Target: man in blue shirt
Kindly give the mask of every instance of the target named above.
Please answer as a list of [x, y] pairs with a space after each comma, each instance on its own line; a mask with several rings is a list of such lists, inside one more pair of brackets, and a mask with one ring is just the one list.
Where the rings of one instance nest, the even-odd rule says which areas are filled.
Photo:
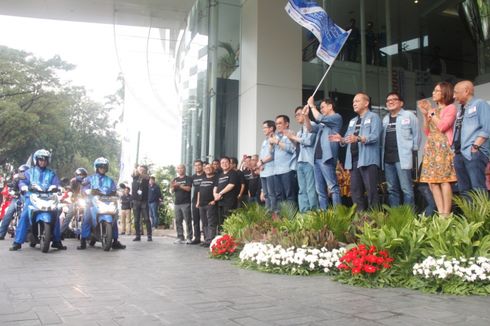
[[265, 207], [272, 211], [277, 211], [277, 200], [274, 181], [274, 148], [270, 141], [271, 138], [275, 137], [275, 131], [276, 129], [275, 122], [271, 120], [267, 120], [263, 122], [262, 127], [265, 139], [262, 143], [257, 166], [260, 171], [261, 184], [263, 197], [265, 202]]
[[[289, 126], [290, 120], [287, 115], [278, 115], [275, 121], [276, 129], [276, 133], [275, 137], [271, 137], [269, 140], [274, 147], [274, 184], [276, 195], [278, 202], [287, 201], [294, 203], [296, 203], [297, 190], [296, 173], [296, 166], [297, 162], [296, 151], [296, 147], [286, 135], [289, 133]], [[277, 207], [275, 211], [277, 212]]]
[[[370, 111], [370, 98], [366, 93], [360, 92], [355, 95], [353, 102], [353, 107], [358, 116], [350, 120], [347, 131], [343, 139], [338, 133], [329, 137], [330, 141], [339, 141], [341, 146], [347, 146], [345, 164], [345, 168], [351, 171], [351, 186], [352, 200], [357, 206], [357, 211], [363, 211], [369, 208], [373, 208], [379, 205], [379, 197], [377, 188], [378, 182], [378, 170], [380, 166], [380, 139], [382, 128], [380, 119], [378, 115]], [[367, 193], [367, 206], [365, 199], [365, 193]]]
[[338, 157], [339, 144], [336, 142], [330, 142], [328, 138], [331, 135], [340, 133], [343, 121], [341, 115], [335, 112], [335, 105], [332, 99], [325, 99], [321, 101], [319, 112], [316, 106], [313, 97], [308, 98], [308, 105], [312, 112], [314, 117], [318, 123], [312, 124], [310, 128], [317, 133], [316, 141], [314, 145], [315, 175], [316, 189], [319, 197], [320, 209], [326, 209], [328, 205], [328, 194], [326, 188], [332, 196], [332, 203], [334, 206], [341, 203], [340, 189], [338, 183], [336, 172]]
[[474, 86], [472, 82], [465, 80], [456, 84], [454, 90], [454, 99], [460, 103], [460, 107], [455, 121], [453, 147], [455, 154], [454, 161], [454, 165], [457, 177], [458, 186], [460, 193], [465, 194], [472, 189], [486, 190], [485, 177], [485, 169], [489, 159], [490, 150], [489, 146], [490, 126], [490, 106], [486, 101], [474, 97]]
[[403, 109], [404, 102], [400, 95], [396, 92], [392, 92], [387, 95], [386, 102], [386, 106], [389, 112], [383, 119], [382, 152], [382, 163], [384, 168], [387, 185], [389, 205], [392, 207], [400, 205], [403, 197], [403, 204], [407, 205], [414, 206], [414, 196], [412, 179], [413, 153], [418, 150], [420, 139], [420, 131], [418, 119], [413, 113]]
[[[84, 192], [86, 193], [95, 190], [105, 195], [116, 195], [116, 184], [109, 176], [105, 175], [109, 168], [109, 161], [103, 157], [99, 157], [94, 162], [94, 169], [96, 173], [87, 177], [82, 183]], [[88, 202], [83, 219], [81, 237], [81, 244], [76, 249], [82, 250], [86, 249], [86, 240], [91, 236], [92, 223], [93, 217], [96, 213], [95, 207], [93, 207], [89, 200]], [[114, 215], [112, 222], [113, 241], [112, 248], [115, 249], [124, 249], [127, 247], [121, 244], [118, 239], [117, 215]]]
[[300, 212], [305, 212], [309, 210], [313, 210], [318, 208], [318, 199], [315, 187], [314, 164], [314, 146], [316, 137], [316, 133], [309, 130], [307, 126], [311, 125], [309, 120], [308, 111], [309, 113], [308, 106], [304, 108], [300, 106], [295, 109], [295, 119], [301, 126], [301, 130], [295, 134], [290, 131], [284, 134], [296, 145], [298, 157], [297, 170], [297, 179], [299, 188], [298, 195], [298, 204]]
[[[59, 188], [60, 184], [59, 180], [55, 173], [51, 169], [47, 168], [51, 157], [51, 153], [44, 149], [40, 149], [33, 154], [34, 166], [25, 172], [25, 178], [18, 183], [21, 191], [26, 194], [24, 208], [21, 214], [19, 221], [14, 243], [10, 249], [12, 252], [20, 249], [25, 240], [30, 222], [31, 210], [29, 207], [31, 204], [30, 197], [28, 192], [30, 187], [35, 186], [43, 191], [51, 191]], [[61, 250], [66, 250], [66, 247], [62, 245], [59, 218], [59, 211], [52, 211], [54, 224], [52, 247]]]

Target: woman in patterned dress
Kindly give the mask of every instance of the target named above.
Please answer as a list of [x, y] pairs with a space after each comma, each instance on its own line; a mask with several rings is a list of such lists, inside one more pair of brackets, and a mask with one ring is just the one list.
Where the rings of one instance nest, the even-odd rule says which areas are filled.
[[432, 95], [432, 99], [436, 103], [436, 107], [432, 107], [431, 103], [427, 100], [419, 100], [418, 107], [422, 114], [424, 121], [424, 131], [428, 137], [425, 146], [420, 181], [428, 183], [433, 195], [438, 211], [441, 216], [446, 216], [451, 213], [452, 199], [452, 192], [451, 183], [457, 181], [453, 161], [454, 155], [451, 149], [453, 138], [453, 127], [457, 110], [454, 104], [453, 93], [453, 85], [446, 82], [441, 82], [435, 85]]

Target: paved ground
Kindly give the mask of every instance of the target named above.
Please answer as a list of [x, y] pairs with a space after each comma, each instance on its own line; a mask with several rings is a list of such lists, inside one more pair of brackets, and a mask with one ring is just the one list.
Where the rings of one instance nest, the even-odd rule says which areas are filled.
[[80, 325], [193, 325], [418, 325], [490, 325], [490, 297], [463, 297], [428, 295], [406, 289], [369, 289], [349, 287], [332, 281], [322, 276], [306, 277], [273, 275], [240, 269], [229, 262], [208, 259], [206, 249], [196, 246], [172, 244], [172, 237], [155, 237], [153, 242], [133, 243], [130, 237], [122, 237], [122, 241], [129, 246], [126, 250], [106, 252], [97, 247], [82, 252], [75, 250], [76, 240], [66, 240], [67, 252], [52, 251], [43, 255], [39, 249], [24, 248], [18, 252], [8, 252], [9, 241], [0, 241], [0, 325], [46, 325], [53, 324]]

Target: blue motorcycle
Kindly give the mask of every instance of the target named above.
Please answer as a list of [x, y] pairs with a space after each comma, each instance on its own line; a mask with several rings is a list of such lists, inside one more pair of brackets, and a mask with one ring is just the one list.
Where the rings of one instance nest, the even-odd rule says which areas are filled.
[[93, 246], [96, 241], [100, 241], [104, 251], [110, 251], [112, 244], [112, 235], [113, 237], [112, 228], [114, 222], [115, 224], [118, 212], [117, 202], [118, 204], [118, 197], [111, 194], [105, 194], [97, 190], [92, 190], [90, 198], [92, 218], [92, 238], [89, 245]]
[[31, 223], [32, 236], [31, 241], [31, 247], [35, 247], [39, 242], [42, 253], [47, 253], [53, 236], [56, 219], [58, 218], [59, 212], [59, 208], [58, 187], [52, 186], [46, 190], [41, 189], [38, 185], [33, 185], [29, 191], [29, 196], [30, 202], [28, 207], [29, 211], [29, 219]]

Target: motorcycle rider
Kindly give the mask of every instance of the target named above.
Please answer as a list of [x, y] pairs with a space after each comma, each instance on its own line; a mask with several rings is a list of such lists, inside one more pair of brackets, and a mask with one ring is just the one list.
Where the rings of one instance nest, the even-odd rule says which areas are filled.
[[[99, 157], [94, 162], [94, 166], [95, 174], [89, 176], [82, 182], [82, 190], [88, 194], [92, 190], [97, 190], [102, 193], [109, 195], [112, 195], [116, 193], [116, 184], [109, 176], [105, 175], [109, 168], [109, 161], [103, 157]], [[91, 234], [92, 224], [92, 215], [95, 214], [94, 207], [92, 207], [90, 203], [87, 203], [82, 225], [81, 242], [77, 249], [82, 250], [86, 249], [86, 244], [87, 238], [89, 238]], [[118, 241], [118, 230], [116, 217], [114, 217], [112, 226], [113, 230], [113, 238], [112, 249], [124, 249], [127, 247]]]
[[[47, 150], [43, 149], [39, 149], [33, 154], [33, 158], [35, 165], [25, 172], [25, 179], [19, 181], [19, 187], [22, 193], [25, 193], [25, 202], [23, 210], [20, 217], [14, 243], [10, 249], [12, 252], [20, 249], [25, 240], [30, 222], [29, 218], [31, 214], [29, 207], [30, 205], [30, 200], [28, 191], [30, 186], [38, 185], [43, 191], [49, 191], [60, 187], [60, 183], [58, 178], [53, 170], [47, 168], [52, 154]], [[55, 212], [56, 216], [52, 219], [55, 221], [54, 227], [53, 238], [51, 247], [61, 250], [66, 250], [61, 241], [61, 236], [59, 220], [59, 212]]]
[[29, 169], [28, 165], [22, 164], [18, 169], [18, 173], [14, 175], [12, 183], [12, 190], [15, 194], [8, 208], [0, 225], [0, 240], [4, 240], [10, 224], [16, 210], [17, 206], [18, 200], [23, 200], [20, 195], [20, 191], [19, 184], [20, 180], [25, 179], [25, 172]]
[[76, 203], [78, 198], [82, 195], [81, 191], [82, 187], [82, 183], [88, 175], [88, 173], [86, 169], [82, 167], [76, 169], [75, 175], [69, 182], [69, 187], [72, 194], [70, 199], [71, 203], [68, 207], [68, 210], [65, 215], [61, 228], [61, 232], [62, 234], [67, 230], [72, 219], [74, 214], [74, 203]]

